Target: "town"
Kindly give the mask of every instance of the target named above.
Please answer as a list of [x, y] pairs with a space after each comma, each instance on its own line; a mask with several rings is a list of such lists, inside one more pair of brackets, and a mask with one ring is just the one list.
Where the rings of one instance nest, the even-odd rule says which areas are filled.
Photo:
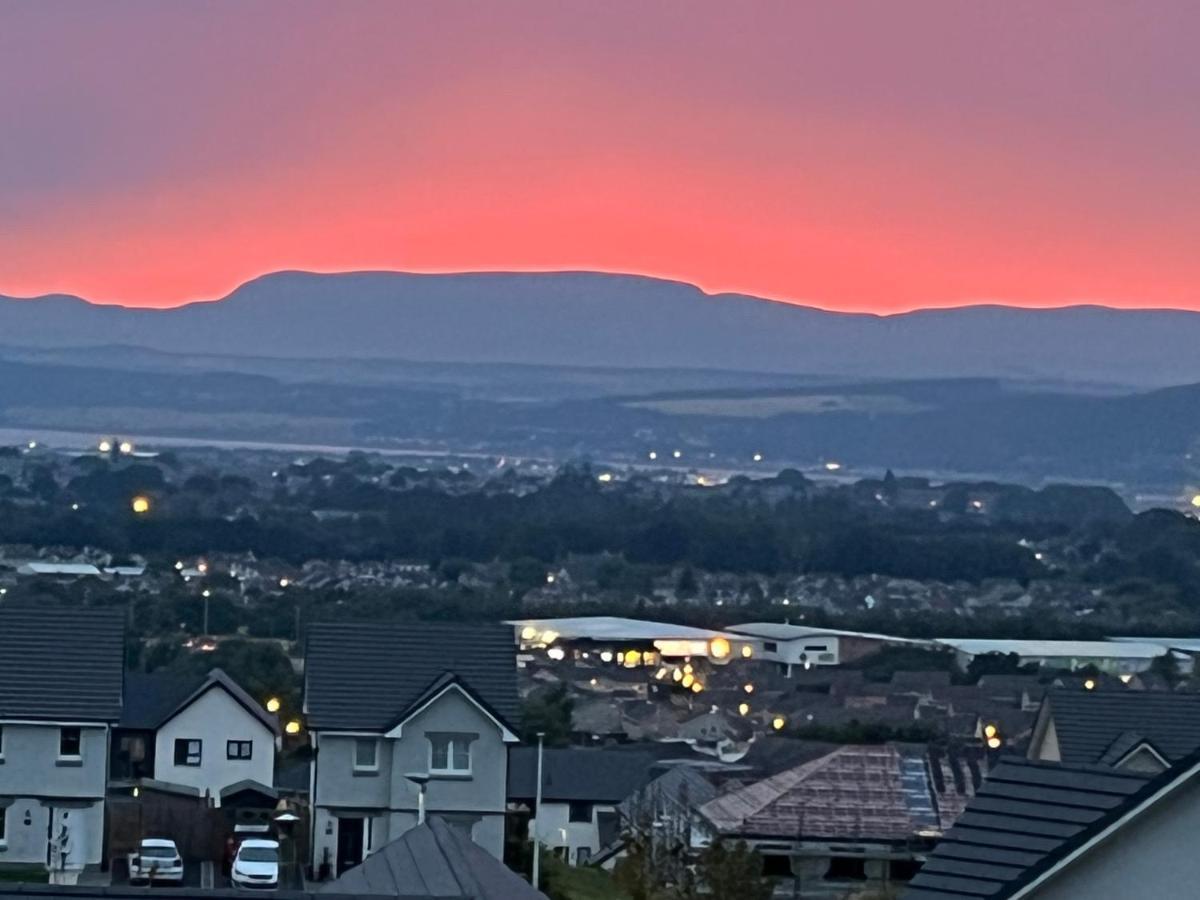
[[[905, 476], [828, 480], [788, 470], [751, 479], [684, 468], [523, 467], [508, 460], [394, 460], [376, 454], [286, 456], [278, 451], [163, 449], [113, 435], [83, 453], [32, 442], [0, 451], [0, 878], [81, 889], [164, 883], [207, 892], [231, 888], [394, 896], [614, 898], [677, 896], [732, 879], [738, 896], [848, 898], [972, 896], [1042, 877], [1087, 835], [1184, 784], [1194, 750], [1200, 622], [1189, 605], [1199, 521], [1183, 511], [1133, 512], [1107, 488], [934, 482]], [[1006, 836], [1023, 816], [1046, 835], [1019, 851]], [[1079, 795], [1059, 809], [1055, 791]]]

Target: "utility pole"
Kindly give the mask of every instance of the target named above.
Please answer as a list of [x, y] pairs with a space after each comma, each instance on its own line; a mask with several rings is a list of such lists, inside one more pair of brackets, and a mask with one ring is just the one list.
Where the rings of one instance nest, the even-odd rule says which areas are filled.
[[540, 841], [538, 833], [540, 831], [541, 819], [543, 764], [544, 731], [537, 734], [538, 740], [537, 767], [537, 776], [535, 800], [533, 837], [534, 843], [532, 869], [532, 884], [535, 890], [539, 888], [540, 847]]

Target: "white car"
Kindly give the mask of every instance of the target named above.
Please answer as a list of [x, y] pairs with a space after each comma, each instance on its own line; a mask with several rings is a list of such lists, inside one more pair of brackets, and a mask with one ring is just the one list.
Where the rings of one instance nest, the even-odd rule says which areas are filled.
[[156, 882], [160, 881], [183, 882], [183, 862], [173, 839], [142, 839], [138, 850], [128, 854], [129, 882]]
[[241, 841], [233, 861], [230, 875], [233, 886], [237, 888], [260, 889], [276, 889], [279, 885], [279, 843], [273, 840], [252, 838]]

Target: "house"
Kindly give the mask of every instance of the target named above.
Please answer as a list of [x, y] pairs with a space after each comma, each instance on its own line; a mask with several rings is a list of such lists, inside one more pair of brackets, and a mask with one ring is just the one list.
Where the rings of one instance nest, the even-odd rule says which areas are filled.
[[1017, 900], [1083, 900], [1092, 898], [1167, 897], [1191, 896], [1200, 877], [1200, 857], [1194, 851], [1194, 836], [1200, 828], [1200, 751], [1195, 751], [1157, 775], [1085, 765], [1008, 759], [994, 768], [955, 825], [933, 851], [902, 897], [906, 900]]
[[358, 865], [350, 869], [321, 889], [322, 894], [363, 897], [375, 896], [410, 897], [417, 895], [457, 900], [545, 900], [545, 896], [470, 839], [465, 832], [435, 816], [381, 847]]
[[538, 752], [537, 747], [515, 747], [509, 753], [508, 800], [530, 810], [538, 817], [530, 820], [530, 835], [543, 845], [560, 854], [572, 865], [587, 864], [601, 849], [614, 841], [619, 833], [618, 806], [648, 780], [655, 760], [651, 755], [632, 752], [597, 749], [570, 749], [548, 748], [543, 751], [541, 808], [539, 817], [535, 808]]
[[1074, 764], [1094, 764], [1157, 772], [1200, 747], [1200, 693], [1115, 690], [1054, 689], [1048, 692], [1038, 712], [1028, 753], [1029, 759]]
[[0, 605], [0, 863], [45, 864], [66, 874], [57, 877], [68, 880], [85, 866], [102, 862], [105, 827], [105, 802], [111, 730], [121, 718], [124, 662], [124, 612], [119, 610], [38, 608]]
[[790, 677], [793, 668], [808, 669], [814, 666], [830, 666], [848, 663], [872, 654], [887, 646], [933, 646], [930, 642], [878, 634], [819, 628], [772, 622], [756, 622], [730, 626], [727, 631], [741, 637], [753, 639], [752, 652], [756, 657], [781, 664]]
[[313, 625], [308, 631], [304, 685], [304, 711], [313, 752], [311, 842], [314, 871], [341, 873], [361, 862], [368, 854], [401, 836], [427, 815], [438, 815], [469, 831], [477, 843], [498, 859], [503, 853], [509, 744], [518, 742], [513, 727], [519, 713], [514, 635], [510, 626], [436, 623], [334, 623]]
[[955, 820], [973, 794], [981, 776], [976, 759], [915, 745], [892, 744], [876, 746], [848, 745], [776, 775], [723, 793], [699, 807], [691, 830], [692, 848], [701, 848], [722, 837], [745, 841], [763, 854], [765, 874], [802, 879], [806, 886], [817, 884], [830, 891], [906, 880], [916, 871], [920, 858]]
[[273, 790], [276, 752], [280, 734], [279, 721], [224, 672], [215, 668], [203, 677], [180, 676], [169, 673], [126, 673], [124, 711], [113, 733], [111, 776], [117, 780], [149, 779], [162, 783], [192, 787], [220, 806], [222, 793], [235, 786], [241, 791], [256, 784], [265, 795]]

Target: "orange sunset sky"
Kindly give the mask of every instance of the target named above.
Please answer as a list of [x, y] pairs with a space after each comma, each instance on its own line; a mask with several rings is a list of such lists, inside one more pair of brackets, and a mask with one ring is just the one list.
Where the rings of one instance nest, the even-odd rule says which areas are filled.
[[0, 293], [17, 296], [69, 291], [99, 302], [162, 306], [222, 296], [247, 279], [276, 269], [397, 269], [417, 271], [587, 269], [644, 273], [829, 308], [883, 312], [981, 302], [1200, 308], [1200, 3], [1085, 2], [666, 2], [254, 2], [0, 2]]

